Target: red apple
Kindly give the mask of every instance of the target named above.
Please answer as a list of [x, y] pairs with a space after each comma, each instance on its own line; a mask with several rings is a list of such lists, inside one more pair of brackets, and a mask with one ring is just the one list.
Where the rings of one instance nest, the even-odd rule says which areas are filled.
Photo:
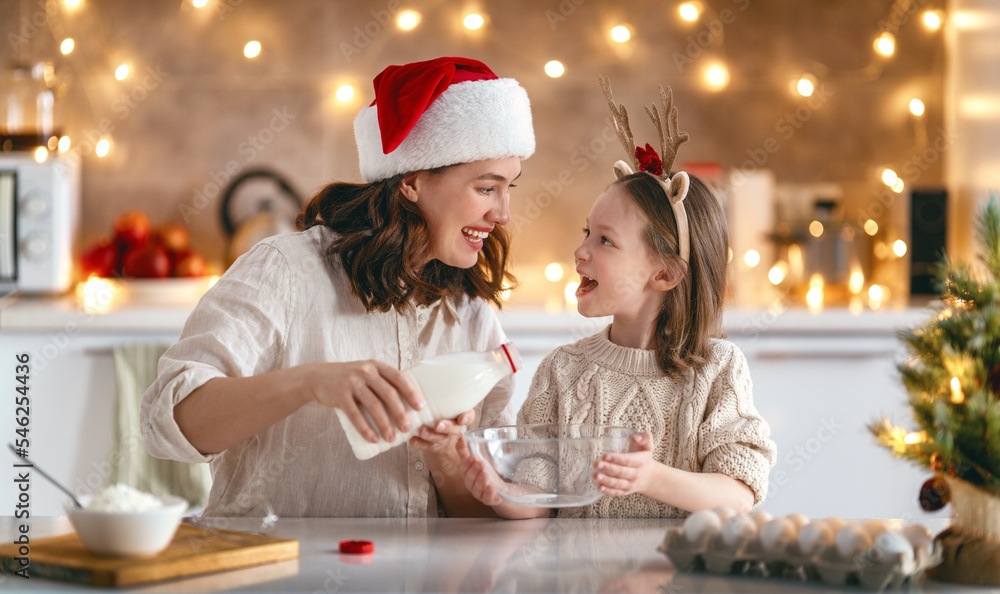
[[129, 210], [123, 212], [116, 216], [113, 222], [113, 228], [115, 235], [125, 243], [131, 246], [137, 246], [145, 244], [150, 237], [151, 227], [151, 223], [149, 217], [143, 212], [136, 210]]
[[178, 257], [174, 265], [173, 276], [178, 277], [200, 277], [205, 275], [208, 267], [206, 259], [200, 254], [196, 252], [188, 252]]
[[118, 257], [118, 249], [115, 243], [106, 237], [102, 237], [83, 254], [80, 259], [81, 274], [84, 279], [92, 275], [100, 277], [110, 277], [115, 273]]
[[145, 245], [132, 247], [125, 253], [122, 271], [124, 276], [128, 277], [149, 278], [164, 278], [170, 275], [170, 259], [165, 248], [154, 241]]
[[168, 223], [159, 227], [157, 231], [157, 236], [166, 249], [172, 253], [176, 253], [183, 252], [189, 249], [189, 233], [187, 228], [183, 225], [179, 223]]

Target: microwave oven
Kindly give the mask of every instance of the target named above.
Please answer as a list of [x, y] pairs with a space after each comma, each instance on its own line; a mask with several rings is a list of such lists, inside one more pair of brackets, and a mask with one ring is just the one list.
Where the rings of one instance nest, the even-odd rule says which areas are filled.
[[70, 288], [74, 278], [74, 259], [73, 252], [79, 228], [80, 210], [80, 160], [78, 156], [51, 155], [43, 162], [37, 162], [33, 153], [8, 152], [0, 154], [0, 293], [54, 294], [65, 292]]

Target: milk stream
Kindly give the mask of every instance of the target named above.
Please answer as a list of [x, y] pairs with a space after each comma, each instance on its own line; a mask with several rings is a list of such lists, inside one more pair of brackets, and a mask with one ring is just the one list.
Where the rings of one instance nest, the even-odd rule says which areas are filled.
[[[451, 353], [425, 359], [404, 372], [418, 389], [425, 403], [424, 408], [418, 411], [410, 409], [409, 414], [412, 429], [404, 434], [397, 430], [395, 439], [391, 442], [382, 439], [377, 443], [372, 443], [363, 438], [346, 415], [339, 409], [335, 409], [354, 453], [358, 459], [365, 460], [408, 441], [423, 425], [433, 426], [438, 420], [451, 419], [479, 404], [499, 381], [517, 371], [521, 366], [519, 354], [511, 342], [490, 351]], [[362, 409], [366, 419], [371, 421], [366, 410]]]

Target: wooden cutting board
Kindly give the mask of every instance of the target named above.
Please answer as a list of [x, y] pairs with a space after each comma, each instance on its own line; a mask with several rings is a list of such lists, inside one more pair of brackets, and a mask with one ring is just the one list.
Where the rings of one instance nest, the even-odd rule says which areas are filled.
[[[94, 555], [87, 550], [75, 533], [32, 541], [28, 557], [30, 561], [28, 572], [31, 577], [41, 577], [107, 587], [128, 586], [219, 571], [241, 568], [297, 558], [299, 553], [299, 541], [261, 535], [202, 528], [182, 523], [167, 549], [152, 558], [126, 559]], [[16, 558], [19, 554], [17, 544], [0, 545], [0, 563], [6, 571], [12, 573], [21, 568]]]

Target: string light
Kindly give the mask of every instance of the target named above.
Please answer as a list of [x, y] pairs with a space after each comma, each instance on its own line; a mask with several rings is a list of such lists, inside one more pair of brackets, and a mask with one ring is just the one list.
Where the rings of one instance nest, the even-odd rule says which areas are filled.
[[485, 21], [481, 15], [474, 13], [468, 15], [464, 18], [463, 23], [466, 28], [470, 30], [477, 30], [482, 27]]
[[63, 0], [63, 4], [67, 9], [72, 10], [78, 8], [81, 3], [81, 0]]
[[865, 232], [870, 236], [876, 235], [878, 231], [878, 225], [873, 219], [869, 219], [865, 221], [863, 228]]
[[564, 274], [564, 270], [562, 266], [556, 262], [552, 262], [546, 266], [544, 273], [546, 279], [552, 282], [556, 282], [562, 279]]
[[922, 116], [925, 110], [925, 107], [923, 103], [920, 99], [914, 98], [909, 103], [909, 109], [912, 114], [916, 116]]
[[899, 239], [894, 242], [892, 248], [893, 253], [898, 257], [902, 257], [906, 254], [907, 250], [907, 245], [903, 240]]
[[206, 6], [208, 2], [206, 1], [208, 0], [192, 0], [192, 3], [195, 8], [202, 8]]
[[421, 15], [419, 12], [412, 10], [403, 10], [398, 16], [396, 21], [397, 25], [401, 30], [408, 31], [414, 29], [419, 23], [421, 19]]
[[573, 304], [577, 303], [577, 299], [575, 293], [579, 286], [579, 282], [574, 281], [567, 284], [564, 290], [564, 295], [565, 299], [568, 304]]
[[34, 157], [37, 163], [43, 163], [47, 159], [48, 153], [48, 148], [40, 146], [35, 150]]
[[679, 8], [679, 14], [683, 20], [691, 22], [696, 21], [699, 17], [699, 8], [693, 3], [684, 3]]
[[60, 50], [62, 54], [67, 55], [71, 53], [75, 47], [75, 41], [71, 38], [66, 38], [61, 42], [60, 46]]
[[339, 87], [336, 91], [335, 95], [337, 100], [341, 102], [348, 102], [353, 98], [354, 94], [354, 90], [352, 86], [348, 85], [344, 85]]
[[892, 56], [895, 50], [895, 38], [890, 32], [884, 32], [875, 40], [874, 45], [876, 51], [884, 56]]
[[806, 75], [799, 79], [796, 84], [796, 90], [798, 94], [804, 97], [809, 97], [813, 95], [815, 88], [815, 79], [809, 75]]
[[869, 287], [868, 294], [869, 299], [874, 302], [879, 302], [883, 299], [884, 291], [880, 285], [874, 284]]
[[704, 73], [704, 79], [707, 86], [713, 90], [720, 90], [724, 88], [728, 85], [730, 78], [729, 72], [725, 65], [718, 63], [714, 63], [707, 66]]
[[760, 262], [760, 253], [753, 249], [749, 249], [744, 256], [744, 262], [751, 268], [756, 267]]
[[619, 43], [623, 43], [629, 40], [631, 36], [631, 32], [627, 27], [623, 25], [619, 25], [612, 28], [610, 32], [611, 38], [615, 41]]
[[817, 220], [810, 221], [810, 223], [808, 228], [809, 232], [813, 237], [817, 238], [821, 237], [824, 231], [823, 223]]
[[70, 137], [66, 136], [62, 136], [58, 142], [58, 150], [61, 152], [65, 152], [69, 150], [71, 143]]
[[110, 149], [110, 142], [106, 139], [102, 139], [96, 144], [95, 148], [95, 152], [98, 157], [103, 158], [109, 153]]
[[904, 444], [908, 445], [912, 445], [925, 442], [926, 440], [926, 433], [922, 431], [920, 432], [911, 432], [906, 434], [903, 439]]
[[891, 169], [887, 168], [882, 171], [882, 180], [885, 185], [892, 187], [898, 180], [898, 175]]
[[261, 46], [260, 42], [254, 40], [247, 43], [244, 48], [244, 53], [245, 57], [250, 58], [255, 58], [260, 54], [261, 50]]
[[129, 73], [129, 66], [125, 64], [121, 64], [116, 68], [115, 73], [115, 78], [120, 81], [128, 77]]
[[931, 10], [924, 12], [922, 21], [923, 20], [924, 26], [933, 31], [939, 29], [942, 23], [942, 19], [940, 14], [938, 11]]
[[853, 270], [850, 275], [848, 285], [849, 290], [851, 293], [856, 295], [861, 293], [864, 285], [864, 275], [862, 271], [858, 270]]
[[951, 402], [955, 404], [962, 404], [964, 401], [964, 394], [962, 390], [959, 378], [956, 376], [951, 379], [950, 385], [951, 389]]
[[806, 301], [808, 306], [811, 311], [815, 312], [822, 308], [824, 297], [824, 282], [822, 276], [817, 273], [810, 278], [809, 289], [806, 295]]
[[785, 272], [786, 266], [783, 262], [779, 262], [770, 269], [768, 274], [768, 278], [771, 283], [776, 286], [782, 283], [785, 277]]
[[903, 181], [901, 178], [897, 178], [896, 182], [890, 188], [896, 193], [900, 193], [904, 190], [905, 186]]
[[561, 76], [565, 73], [565, 68], [561, 61], [553, 60], [546, 63], [544, 67], [544, 71], [548, 76], [553, 78], [557, 78]]

